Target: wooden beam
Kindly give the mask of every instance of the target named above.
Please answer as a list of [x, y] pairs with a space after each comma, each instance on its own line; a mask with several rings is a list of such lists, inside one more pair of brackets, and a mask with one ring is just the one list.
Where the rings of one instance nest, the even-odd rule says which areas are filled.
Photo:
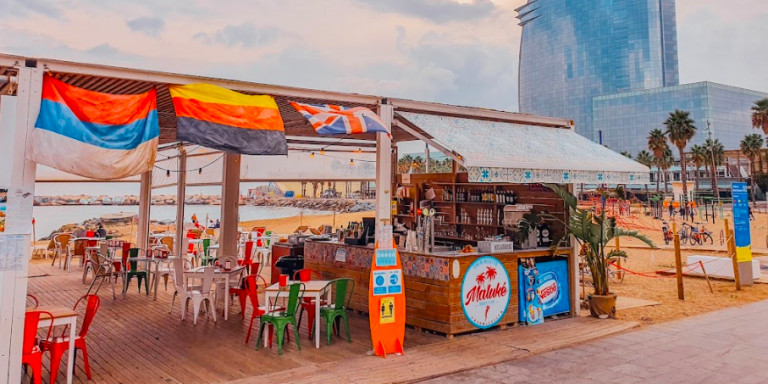
[[152, 176], [152, 170], [141, 174], [138, 218], [137, 239], [137, 243], [136, 247], [147, 250], [149, 245], [148, 237], [150, 228], [150, 223]]
[[[376, 226], [386, 224], [391, 225], [392, 175], [391, 177], [392, 159], [392, 139], [386, 134], [381, 132], [377, 134], [376, 190]], [[378, 113], [387, 128], [391, 130], [393, 119], [394, 118], [392, 105], [380, 103], [378, 107]]]

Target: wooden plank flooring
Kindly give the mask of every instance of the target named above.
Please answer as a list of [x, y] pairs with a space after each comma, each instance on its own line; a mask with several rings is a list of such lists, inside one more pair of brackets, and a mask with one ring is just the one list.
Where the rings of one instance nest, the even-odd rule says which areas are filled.
[[[230, 307], [230, 318], [225, 322], [221, 316], [216, 323], [201, 314], [196, 327], [192, 322], [192, 309], [188, 311], [186, 321], [180, 321], [180, 305], [177, 299], [171, 314], [168, 313], [173, 290], [165, 291], [161, 282], [157, 301], [137, 292], [135, 278], [125, 299], [119, 294], [116, 300], [112, 299], [111, 288], [105, 283], [99, 292], [102, 304], [87, 335], [87, 342], [93, 383], [208, 383], [223, 382], [289, 370], [314, 369], [319, 365], [334, 364], [365, 355], [371, 349], [367, 317], [353, 313], [349, 316], [353, 343], [334, 337], [331, 347], [326, 345], [323, 337], [320, 350], [307, 337], [305, 314], [300, 331], [302, 349], [298, 351], [294, 339], [285, 344], [282, 357], [277, 354], [277, 348], [255, 350], [258, 325], [256, 320], [250, 344], [244, 343], [250, 316], [250, 304], [246, 313], [246, 320], [241, 320], [239, 302]], [[28, 291], [39, 299], [41, 305], [59, 305], [70, 307], [86, 292], [88, 285], [81, 284], [82, 270], [77, 268], [69, 273], [36, 260], [30, 267]], [[444, 337], [408, 329], [406, 337], [410, 347], [443, 341]], [[75, 383], [87, 382], [80, 353], [77, 355]], [[66, 355], [62, 362], [57, 381], [63, 383], [65, 379]], [[49, 380], [47, 353], [44, 364], [44, 381]], [[29, 382], [29, 376], [22, 381]]]

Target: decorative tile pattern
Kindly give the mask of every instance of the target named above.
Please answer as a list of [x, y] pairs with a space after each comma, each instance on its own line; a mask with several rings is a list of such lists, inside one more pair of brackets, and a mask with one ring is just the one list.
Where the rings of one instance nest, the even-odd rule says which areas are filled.
[[[341, 268], [347, 267], [351, 267], [363, 269], [369, 269], [372, 263], [373, 255], [373, 248], [352, 247], [339, 244], [320, 242], [313, 242], [309, 241], [305, 243], [304, 254], [305, 260], [314, 262], [334, 265]], [[442, 257], [434, 257], [423, 255], [418, 255], [400, 252], [400, 254], [403, 271], [406, 275], [444, 281], [449, 281], [449, 259]], [[346, 263], [339, 262], [335, 261], [336, 250], [343, 248], [347, 251]]]
[[558, 183], [599, 183], [642, 184], [649, 183], [650, 169], [577, 134], [572, 129], [545, 127], [406, 112], [397, 112], [402, 116], [422, 129], [447, 148], [456, 152], [464, 157], [464, 164], [468, 171], [470, 182]]

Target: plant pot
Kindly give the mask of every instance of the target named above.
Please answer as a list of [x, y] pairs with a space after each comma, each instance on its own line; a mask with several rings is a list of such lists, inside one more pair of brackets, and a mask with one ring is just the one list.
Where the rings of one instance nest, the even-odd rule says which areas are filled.
[[600, 295], [592, 294], [588, 295], [589, 308], [591, 316], [599, 318], [602, 316], [606, 316], [610, 318], [616, 318], [616, 302], [617, 294], [610, 293], [607, 295]]

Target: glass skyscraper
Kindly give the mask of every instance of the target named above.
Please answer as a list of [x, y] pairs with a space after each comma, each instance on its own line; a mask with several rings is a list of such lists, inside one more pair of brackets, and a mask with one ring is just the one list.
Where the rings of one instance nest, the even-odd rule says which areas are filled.
[[757, 100], [768, 97], [768, 93], [764, 93], [708, 82], [696, 83], [600, 96], [593, 98], [593, 120], [594, 130], [602, 133], [603, 144], [616, 151], [626, 151], [633, 155], [647, 148], [647, 137], [650, 130], [656, 128], [665, 129], [663, 123], [672, 111], [679, 109], [690, 112], [697, 128], [697, 133], [688, 145], [702, 144], [710, 134], [721, 142], [727, 150], [739, 149], [741, 140], [748, 134], [763, 132], [753, 128], [751, 122], [751, 108]]
[[598, 141], [598, 132], [593, 125], [593, 98], [597, 96], [677, 85], [679, 80], [675, 10], [675, 0], [530, 0], [517, 10], [520, 24], [523, 28], [520, 56], [519, 102], [521, 112], [570, 119], [574, 121], [576, 132]]

